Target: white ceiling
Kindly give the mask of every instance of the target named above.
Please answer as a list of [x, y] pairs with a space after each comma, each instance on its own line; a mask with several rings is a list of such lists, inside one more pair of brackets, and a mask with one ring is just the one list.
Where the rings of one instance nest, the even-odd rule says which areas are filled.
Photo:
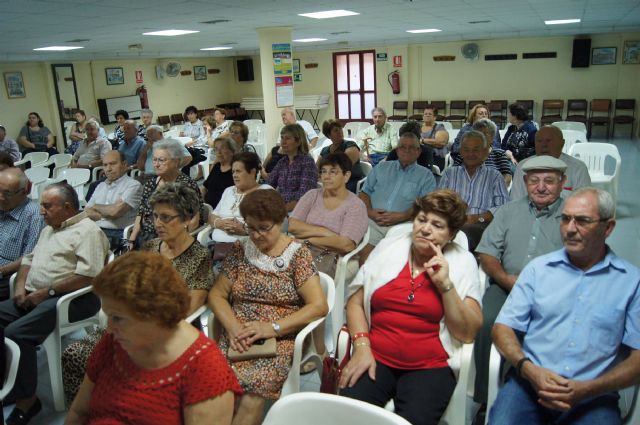
[[[294, 50], [331, 49], [445, 41], [548, 36], [640, 31], [640, 0], [354, 0], [348, 1], [318, 0], [81, 0], [0, 0], [0, 62], [79, 60], [126, 57], [159, 57], [229, 56], [256, 54], [259, 46], [256, 27], [292, 26], [294, 39], [316, 37], [329, 39], [312, 45], [295, 43]], [[297, 14], [332, 9], [347, 9], [361, 13], [357, 16], [322, 20], [301, 17]], [[143, 32], [164, 29], [199, 29], [200, 33], [175, 37], [142, 36]], [[35, 52], [31, 49], [51, 45], [80, 45], [85, 49], [67, 52]], [[583, 21], [578, 24], [546, 26], [543, 20], [579, 18]], [[437, 28], [443, 32], [428, 34], [408, 34], [406, 29]], [[220, 52], [202, 51], [198, 49], [228, 44], [234, 49]], [[144, 48], [140, 51], [128, 49], [129, 45], [141, 43]], [[230, 22], [211, 24], [201, 23], [222, 18]], [[491, 22], [474, 24], [468, 22], [486, 20]], [[78, 39], [90, 41], [69, 42]]]

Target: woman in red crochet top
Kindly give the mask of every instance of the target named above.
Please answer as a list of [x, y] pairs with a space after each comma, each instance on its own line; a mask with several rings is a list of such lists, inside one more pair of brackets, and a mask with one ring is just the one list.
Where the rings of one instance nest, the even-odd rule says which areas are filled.
[[64, 424], [135, 424], [139, 425], [184, 424], [202, 424], [229, 425], [232, 419], [235, 396], [241, 395], [242, 391], [235, 377], [215, 343], [182, 319], [187, 313], [189, 306], [188, 289], [169, 260], [156, 253], [148, 252], [130, 252], [106, 266], [93, 282], [94, 292], [100, 296], [103, 309], [109, 319], [107, 332], [90, 357], [85, 377]]

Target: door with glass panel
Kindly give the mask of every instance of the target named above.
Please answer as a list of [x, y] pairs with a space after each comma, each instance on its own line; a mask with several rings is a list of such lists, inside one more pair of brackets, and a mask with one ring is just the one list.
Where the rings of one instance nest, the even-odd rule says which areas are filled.
[[333, 53], [334, 75], [334, 99], [336, 110], [336, 118], [346, 122], [372, 120], [371, 111], [376, 105], [375, 50], [339, 53]]

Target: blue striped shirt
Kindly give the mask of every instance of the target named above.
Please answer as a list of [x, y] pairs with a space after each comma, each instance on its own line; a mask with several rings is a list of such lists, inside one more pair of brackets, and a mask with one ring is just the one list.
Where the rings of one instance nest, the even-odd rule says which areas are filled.
[[0, 211], [0, 266], [3, 266], [16, 260], [29, 253], [31, 253], [39, 237], [40, 232], [44, 226], [44, 222], [39, 212], [39, 206], [34, 202], [27, 198], [21, 205], [8, 212]]
[[440, 180], [439, 185], [439, 189], [449, 189], [458, 193], [468, 205], [468, 214], [481, 214], [488, 211], [495, 215], [495, 211], [502, 205], [509, 201], [509, 196], [502, 175], [495, 169], [482, 165], [476, 171], [472, 178], [469, 176], [464, 166], [456, 166], [446, 169]]

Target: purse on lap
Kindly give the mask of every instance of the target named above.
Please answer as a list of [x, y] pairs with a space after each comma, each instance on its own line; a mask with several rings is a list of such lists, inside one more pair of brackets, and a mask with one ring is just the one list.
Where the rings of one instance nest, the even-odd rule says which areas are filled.
[[241, 352], [235, 350], [229, 346], [227, 354], [228, 359], [233, 362], [238, 361], [249, 360], [257, 358], [267, 358], [276, 356], [276, 337], [266, 339], [258, 340], [253, 343], [247, 351]]

